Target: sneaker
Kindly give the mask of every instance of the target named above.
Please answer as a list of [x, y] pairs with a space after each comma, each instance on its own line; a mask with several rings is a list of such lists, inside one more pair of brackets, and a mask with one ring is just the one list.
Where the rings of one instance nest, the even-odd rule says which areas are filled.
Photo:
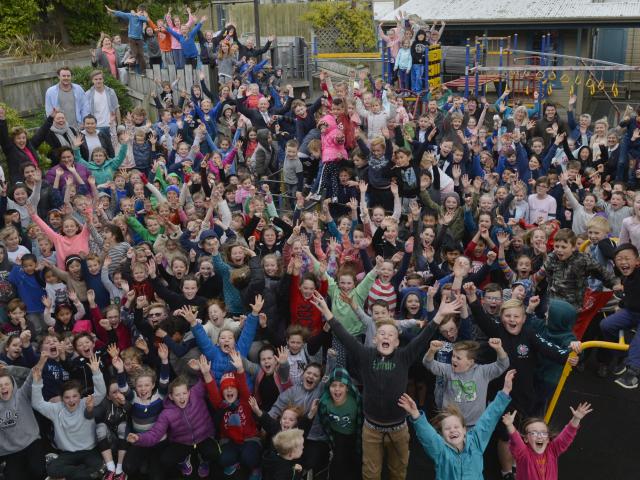
[[89, 475], [90, 480], [91, 479], [102, 479], [107, 472], [108, 471], [105, 464], [100, 469], [96, 471]]
[[515, 480], [515, 476], [514, 473], [510, 472], [502, 475], [502, 480]]
[[209, 476], [210, 470], [209, 466], [209, 462], [205, 461], [201, 461], [199, 464], [198, 469], [198, 476], [201, 478], [206, 478]]
[[107, 471], [103, 477], [103, 480], [116, 480], [116, 475], [114, 471]]
[[45, 463], [48, 464], [52, 461], [58, 458], [58, 454], [54, 453], [49, 453], [45, 455]]
[[639, 381], [638, 377], [639, 373], [635, 368], [627, 367], [625, 373], [615, 380], [615, 383], [624, 388], [629, 389], [634, 389], [638, 387]]
[[627, 367], [624, 363], [620, 363], [613, 368], [613, 373], [614, 375], [619, 376], [623, 374], [627, 371]]
[[179, 464], [181, 471], [182, 475], [185, 476], [190, 476], [193, 472], [193, 468], [191, 462], [191, 455], [187, 456], [185, 460]]
[[120, 474], [116, 474], [114, 478], [114, 480], [126, 480], [127, 478], [127, 476], [125, 472], [121, 472]]
[[224, 468], [224, 474], [228, 476], [232, 476], [240, 466], [239, 463], [237, 463], [230, 466]]
[[597, 369], [597, 376], [601, 378], [607, 378], [609, 374], [609, 369], [607, 365], [605, 364], [600, 364]]

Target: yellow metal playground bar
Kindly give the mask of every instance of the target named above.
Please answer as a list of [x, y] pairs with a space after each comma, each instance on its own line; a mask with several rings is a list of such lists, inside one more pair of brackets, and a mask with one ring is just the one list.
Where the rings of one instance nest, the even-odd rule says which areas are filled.
[[[554, 411], [567, 379], [573, 368], [569, 363], [569, 359], [574, 358], [578, 355], [574, 352], [571, 352], [563, 370], [555, 391], [547, 409], [544, 419], [548, 424], [554, 412]], [[619, 339], [618, 343], [602, 341], [589, 341], [582, 343], [582, 350], [593, 348], [601, 348], [619, 351], [628, 351], [629, 345], [625, 343], [625, 339], [622, 330], [619, 334]]]

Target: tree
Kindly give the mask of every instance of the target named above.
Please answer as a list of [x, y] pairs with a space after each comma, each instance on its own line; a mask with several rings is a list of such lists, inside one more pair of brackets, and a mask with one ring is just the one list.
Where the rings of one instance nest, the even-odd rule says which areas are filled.
[[326, 3], [315, 3], [311, 5], [310, 11], [302, 16], [302, 20], [310, 22], [315, 30], [319, 30], [332, 27], [338, 29], [339, 35], [336, 41], [336, 45], [350, 50], [365, 51], [375, 49], [376, 45], [375, 32], [372, 13], [370, 9], [354, 8], [352, 2], [328, 2]]
[[2, 0], [0, 3], [0, 23], [2, 27], [0, 30], [0, 38], [8, 38], [17, 35], [24, 35], [30, 32], [39, 19], [39, 6], [36, 0]]

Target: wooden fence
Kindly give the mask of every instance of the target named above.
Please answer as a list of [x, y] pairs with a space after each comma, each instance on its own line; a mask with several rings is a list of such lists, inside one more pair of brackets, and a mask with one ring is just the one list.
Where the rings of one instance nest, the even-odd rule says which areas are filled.
[[[260, 28], [264, 43], [266, 37], [270, 35], [298, 37], [302, 37], [309, 41], [311, 40], [311, 24], [301, 20], [301, 16], [309, 11], [311, 4], [303, 3], [283, 3], [281, 4], [261, 4], [260, 9]], [[228, 20], [236, 25], [238, 32], [243, 33], [254, 32], [255, 28], [252, 4], [238, 4], [227, 7]]]
[[35, 64], [15, 65], [0, 67], [0, 100], [14, 108], [22, 115], [29, 115], [43, 107], [46, 90], [57, 81], [57, 69], [63, 66], [76, 67], [90, 65], [88, 51], [84, 56], [51, 62]]

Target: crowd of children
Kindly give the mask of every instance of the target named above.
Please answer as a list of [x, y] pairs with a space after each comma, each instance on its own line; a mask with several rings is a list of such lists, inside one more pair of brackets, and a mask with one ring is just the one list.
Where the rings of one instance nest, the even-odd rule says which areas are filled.
[[[9, 130], [4, 110], [0, 108], [0, 142], [11, 175], [0, 186], [0, 462], [5, 480], [165, 478], [234, 478], [241, 473], [252, 479], [381, 479], [386, 463], [389, 479], [406, 479], [412, 430], [434, 465], [438, 480], [482, 479], [484, 452], [493, 434], [503, 479], [558, 479], [558, 456], [569, 447], [591, 405], [577, 405], [567, 426], [555, 438], [541, 418], [565, 362], [584, 367], [583, 339], [597, 337], [616, 342], [619, 331], [635, 329], [640, 319], [640, 196], [634, 193], [640, 157], [640, 110], [616, 126], [582, 113], [576, 125], [572, 96], [567, 123], [550, 102], [539, 113], [510, 103], [507, 91], [493, 106], [484, 99], [432, 90], [417, 119], [407, 114], [400, 91], [363, 71], [352, 73], [360, 82], [335, 82], [321, 72], [322, 95], [309, 104], [271, 68], [251, 40], [242, 45], [232, 24], [217, 34], [201, 32], [202, 22], [170, 14], [154, 23], [141, 5], [134, 13], [112, 12], [129, 23], [132, 62], [191, 64], [217, 63], [218, 96], [208, 90], [204, 70], [189, 94], [179, 97], [168, 82], [152, 93], [159, 120], [153, 124], [145, 106], [121, 113], [102, 83], [105, 72], [118, 75], [118, 58], [109, 36], [102, 36], [92, 91], [84, 93], [64, 67], [47, 96], [47, 120], [31, 138], [21, 126]], [[404, 18], [385, 37], [393, 51], [401, 88], [423, 90], [424, 50], [444, 32]], [[597, 374], [628, 390], [639, 387], [640, 340], [635, 336], [625, 357], [598, 352]], [[38, 149], [42, 142], [52, 146], [48, 172]], [[601, 321], [600, 308], [616, 304], [617, 311]]]

